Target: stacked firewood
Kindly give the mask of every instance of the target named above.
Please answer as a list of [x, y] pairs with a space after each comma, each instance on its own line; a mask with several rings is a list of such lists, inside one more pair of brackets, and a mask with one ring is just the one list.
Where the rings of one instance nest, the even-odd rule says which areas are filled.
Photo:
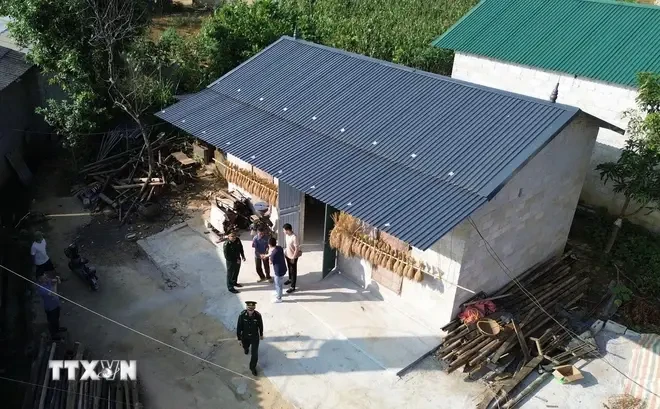
[[520, 400], [510, 396], [511, 391], [539, 366], [548, 361], [550, 366], [565, 364], [574, 358], [595, 352], [595, 345], [582, 338], [584, 333], [577, 338], [570, 324], [583, 318], [575, 315], [576, 304], [584, 295], [589, 278], [583, 278], [571, 267], [575, 260], [570, 253], [548, 261], [525, 272], [517, 280], [519, 284], [513, 281], [492, 295], [481, 293], [463, 305], [464, 309], [478, 303], [495, 303], [496, 311], [466, 325], [460, 319], [456, 319], [442, 329], [448, 333], [436, 354], [443, 363], [448, 373], [463, 367], [471, 380], [483, 379], [495, 394], [487, 397], [478, 407], [487, 408], [493, 398], [503, 407], [512, 407]]
[[91, 208], [100, 208], [107, 204], [108, 211], [119, 218], [122, 224], [134, 210], [143, 213], [149, 208], [148, 204], [169, 187], [176, 186], [195, 177], [195, 168], [196, 162], [180, 151], [180, 136], [167, 136], [162, 132], [149, 144], [154, 157], [151, 176], [148, 174], [149, 164], [148, 150], [142, 138], [128, 133], [110, 132], [104, 137], [96, 160], [82, 167], [80, 174], [88, 182], [84, 185], [78, 186], [72, 193], [80, 198], [85, 206]]
[[[74, 360], [89, 359], [86, 352], [80, 343], [76, 342], [72, 349], [68, 349], [64, 343], [56, 342], [47, 342], [45, 337], [42, 337], [38, 352], [31, 367], [30, 384], [24, 396], [23, 409], [138, 409], [142, 407], [137, 381], [123, 381], [115, 380], [109, 381], [102, 378], [98, 380], [78, 380], [68, 381], [67, 369], [60, 370], [60, 380], [52, 380], [52, 372], [48, 366], [49, 360]], [[81, 375], [81, 369], [75, 372], [78, 379]]]

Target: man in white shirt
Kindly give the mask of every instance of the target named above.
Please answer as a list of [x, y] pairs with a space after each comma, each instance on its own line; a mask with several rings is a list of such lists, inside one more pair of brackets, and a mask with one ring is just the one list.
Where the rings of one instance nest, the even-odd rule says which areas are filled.
[[36, 272], [37, 278], [46, 273], [54, 273], [55, 269], [47, 253], [46, 245], [47, 245], [42, 233], [38, 231], [34, 233], [34, 241], [31, 247], [31, 256], [33, 257], [33, 261], [36, 267]]
[[290, 284], [290, 288], [285, 292], [292, 293], [296, 291], [297, 271], [297, 265], [298, 259], [302, 252], [301, 252], [297, 237], [293, 232], [291, 224], [286, 223], [282, 226], [285, 234], [285, 255], [289, 279], [283, 284], [288, 285]]

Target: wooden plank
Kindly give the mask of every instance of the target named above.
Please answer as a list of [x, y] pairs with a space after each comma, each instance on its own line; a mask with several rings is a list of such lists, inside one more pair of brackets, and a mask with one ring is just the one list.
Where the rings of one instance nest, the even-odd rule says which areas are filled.
[[195, 164], [196, 162], [185, 154], [185, 153], [178, 151], [180, 152], [175, 152], [170, 155], [173, 157], [180, 163], [184, 166], [187, 166]]
[[36, 383], [38, 379], [40, 367], [45, 353], [46, 347], [46, 337], [42, 335], [40, 342], [37, 356], [33, 362], [31, 366], [31, 371], [29, 381], [31, 385], [29, 389], [25, 392], [22, 408], [25, 409], [32, 409], [34, 405], [35, 396], [36, 388]]
[[[78, 390], [77, 385], [77, 380], [72, 380], [74, 381], [69, 381], [68, 388], [67, 398], [66, 403], [66, 409], [74, 409], [76, 401], [76, 394]], [[74, 343], [75, 353], [75, 360], [81, 360], [82, 358], [84, 348], [83, 345], [78, 342]]]
[[530, 359], [530, 355], [529, 350], [525, 341], [525, 339], [521, 329], [515, 320], [512, 319], [512, 324], [516, 335], [522, 350], [524, 357], [525, 361], [523, 362], [528, 362]]
[[[48, 389], [48, 385], [50, 380], [50, 376], [52, 371], [46, 365], [46, 370], [42, 384], [42, 388], [39, 402], [38, 409], [43, 409], [44, 407], [46, 396]], [[51, 346], [49, 357], [48, 359], [49, 361], [53, 359], [56, 349], [57, 344], [54, 341]]]

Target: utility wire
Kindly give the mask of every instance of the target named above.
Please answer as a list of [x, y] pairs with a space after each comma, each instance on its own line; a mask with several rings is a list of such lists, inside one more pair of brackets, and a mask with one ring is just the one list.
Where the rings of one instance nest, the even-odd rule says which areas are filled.
[[139, 331], [106, 316], [71, 300], [35, 282], [0, 264], [0, 268], [1, 268], [20, 278], [37, 286], [61, 298], [66, 301], [102, 318], [139, 335], [179, 352], [199, 360], [203, 362], [249, 380], [255, 381], [255, 379], [242, 374], [198, 356], [160, 340]]
[[[513, 273], [497, 254], [488, 241], [483, 235], [476, 225], [472, 218], [468, 217], [469, 222], [483, 241], [489, 254], [496, 262], [501, 269], [541, 311], [553, 320], [573, 338], [581, 342], [586, 342], [576, 334], [569, 328], [565, 326], [559, 321], [543, 307], [532, 293], [528, 291], [520, 281], [512, 275]], [[602, 360], [607, 364], [623, 376], [643, 389], [660, 399], [660, 395], [641, 384], [629, 376], [614, 365], [603, 356], [597, 349], [591, 354], [598, 355], [595, 357]]]

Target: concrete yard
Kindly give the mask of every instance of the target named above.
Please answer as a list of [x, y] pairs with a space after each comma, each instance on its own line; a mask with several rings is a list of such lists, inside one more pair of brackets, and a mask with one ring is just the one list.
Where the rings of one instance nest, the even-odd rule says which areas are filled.
[[[134, 243], [125, 240], [126, 229], [84, 212], [76, 198], [47, 197], [37, 199], [33, 209], [54, 215], [44, 228], [49, 251], [60, 273], [71, 278], [60, 287], [64, 296], [144, 333], [244, 376], [239, 376], [159, 344], [67, 303], [63, 305], [62, 325], [69, 327], [69, 338], [83, 342], [97, 358], [138, 359], [138, 371], [147, 407], [162, 409], [199, 408], [325, 409], [330, 408], [439, 408], [472, 409], [487, 394], [483, 384], [466, 382], [461, 371], [447, 376], [433, 357], [428, 357], [400, 380], [394, 373], [440, 343], [438, 337], [415, 318], [433, 312], [410, 310], [405, 304], [381, 297], [376, 285], [365, 291], [338, 274], [322, 280], [312, 266], [318, 265], [320, 254], [307, 250], [301, 259], [299, 292], [285, 297], [283, 304], [271, 304], [273, 292], [270, 284], [257, 284], [249, 243], [244, 243], [248, 260], [242, 268], [239, 280], [245, 285], [237, 295], [226, 292], [224, 260], [220, 249], [203, 231], [200, 214], [187, 222]], [[519, 406], [526, 409], [546, 409], [550, 404], [562, 408], [598, 408], [611, 396], [628, 391], [648, 399], [647, 409], [659, 409], [659, 400], [633, 384], [601, 360], [578, 364], [586, 379], [566, 386], [550, 380]], [[607, 360], [626, 374], [634, 375], [646, 387], [657, 391], [660, 368], [660, 341], [638, 341], [602, 331], [596, 339]], [[235, 319], [247, 299], [256, 300], [265, 320], [265, 339], [260, 350], [260, 376], [253, 380], [248, 370], [248, 361], [235, 340]], [[97, 266], [101, 280], [101, 292], [93, 293], [67, 271], [62, 249], [79, 234], [83, 253]], [[35, 300], [35, 311], [42, 312], [39, 300]], [[139, 232], [140, 225], [130, 228]]]

